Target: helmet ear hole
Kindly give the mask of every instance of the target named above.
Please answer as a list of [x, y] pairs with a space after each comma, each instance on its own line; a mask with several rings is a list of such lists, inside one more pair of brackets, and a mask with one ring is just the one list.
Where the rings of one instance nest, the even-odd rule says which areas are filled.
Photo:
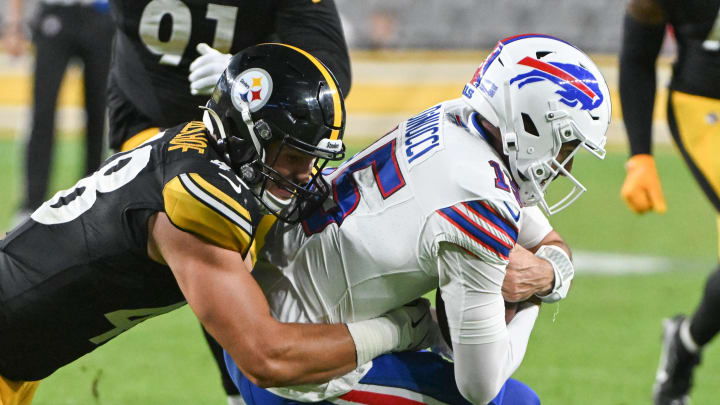
[[264, 120], [260, 119], [254, 123], [254, 128], [259, 137], [266, 141], [270, 140], [272, 137], [272, 132], [270, 127]]
[[539, 132], [532, 119], [529, 115], [525, 113], [521, 113], [521, 115], [524, 127], [525, 132], [526, 132], [532, 135], [539, 137]]

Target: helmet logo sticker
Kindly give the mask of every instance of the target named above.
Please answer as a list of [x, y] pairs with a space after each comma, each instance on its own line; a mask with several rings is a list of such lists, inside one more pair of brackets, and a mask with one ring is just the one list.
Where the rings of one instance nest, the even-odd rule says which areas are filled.
[[582, 110], [593, 110], [599, 107], [604, 101], [597, 79], [590, 71], [582, 66], [568, 63], [552, 62], [548, 63], [529, 57], [525, 57], [517, 63], [534, 69], [530, 71], [516, 76], [510, 80], [510, 85], [519, 81], [518, 88], [534, 82], [548, 80], [562, 88], [555, 93], [562, 97], [559, 101], [570, 107], [575, 107], [579, 102]]
[[239, 110], [241, 105], [244, 103], [248, 104], [251, 113], [257, 111], [265, 105], [269, 99], [272, 93], [273, 83], [271, 77], [268, 72], [260, 68], [252, 68], [243, 72], [237, 76], [232, 85], [231, 92], [231, 99], [235, 108]]

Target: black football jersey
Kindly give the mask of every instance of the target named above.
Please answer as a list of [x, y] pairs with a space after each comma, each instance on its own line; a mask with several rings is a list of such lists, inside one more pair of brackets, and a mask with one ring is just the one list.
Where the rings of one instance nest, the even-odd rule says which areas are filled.
[[675, 90], [707, 97], [720, 98], [720, 42], [720, 0], [657, 0], [664, 10], [667, 20], [673, 28], [678, 46], [678, 54], [673, 69], [673, 75], [670, 87]]
[[165, 212], [175, 226], [218, 246], [248, 254], [257, 230], [275, 217], [263, 217], [258, 201], [208, 143], [207, 131], [201, 122], [189, 122], [161, 133], [136, 149], [114, 155], [94, 174], [81, 180], [69, 189], [59, 192], [32, 214], [31, 218], [8, 234], [0, 243], [0, 375], [14, 380], [36, 380], [44, 378], [60, 367], [91, 351], [140, 322], [184, 305], [185, 300], [169, 267], [152, 261], [147, 254], [148, 220], [155, 212]]
[[[204, 42], [224, 53], [234, 54], [249, 46], [265, 42], [283, 42], [308, 51], [327, 65], [339, 81], [343, 94], [347, 94], [350, 86], [350, 68], [348, 52], [340, 20], [333, 0], [215, 0], [211, 2], [204, 0], [110, 0], [112, 14], [118, 27], [114, 42], [110, 84], [113, 98], [121, 97], [137, 109], [137, 113], [114, 113], [112, 109], [123, 109], [117, 100], [110, 100], [111, 117], [138, 117], [146, 123], [142, 126], [167, 128], [189, 119], [200, 119], [201, 111], [196, 107], [207, 102], [208, 96], [191, 96], [188, 78], [190, 63], [199, 56], [195, 46]], [[138, 130], [137, 125], [111, 122], [112, 134], [111, 146], [115, 147], [135, 133], [118, 133], [117, 126]]]

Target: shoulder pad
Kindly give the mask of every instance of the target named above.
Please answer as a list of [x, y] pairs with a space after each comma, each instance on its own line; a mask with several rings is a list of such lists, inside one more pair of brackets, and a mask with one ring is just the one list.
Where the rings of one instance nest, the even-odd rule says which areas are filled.
[[182, 173], [168, 181], [163, 188], [163, 196], [165, 211], [173, 224], [181, 229], [194, 234], [218, 246], [246, 254], [250, 246], [256, 223], [260, 217], [259, 210], [253, 196], [242, 183], [236, 185], [227, 177], [220, 173], [214, 176], [202, 175], [195, 173]]

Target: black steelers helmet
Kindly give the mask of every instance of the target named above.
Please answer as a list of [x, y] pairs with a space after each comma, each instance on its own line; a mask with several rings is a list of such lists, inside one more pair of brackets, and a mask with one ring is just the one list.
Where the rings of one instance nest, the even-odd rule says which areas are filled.
[[[232, 57], [206, 106], [205, 121], [215, 138], [215, 146], [228, 163], [269, 211], [285, 222], [298, 222], [323, 203], [329, 194], [329, 187], [322, 177], [322, 171], [327, 162], [344, 159], [345, 148], [342, 140], [345, 124], [345, 109], [342, 95], [333, 74], [316, 58], [303, 50], [285, 44], [269, 43], [248, 47]], [[309, 181], [302, 184], [283, 176], [272, 167], [283, 148], [292, 148], [314, 158], [313, 168]], [[281, 199], [268, 192], [269, 181], [293, 195], [288, 199]], [[267, 146], [276, 141], [280, 146], [275, 156], [266, 156]]]

